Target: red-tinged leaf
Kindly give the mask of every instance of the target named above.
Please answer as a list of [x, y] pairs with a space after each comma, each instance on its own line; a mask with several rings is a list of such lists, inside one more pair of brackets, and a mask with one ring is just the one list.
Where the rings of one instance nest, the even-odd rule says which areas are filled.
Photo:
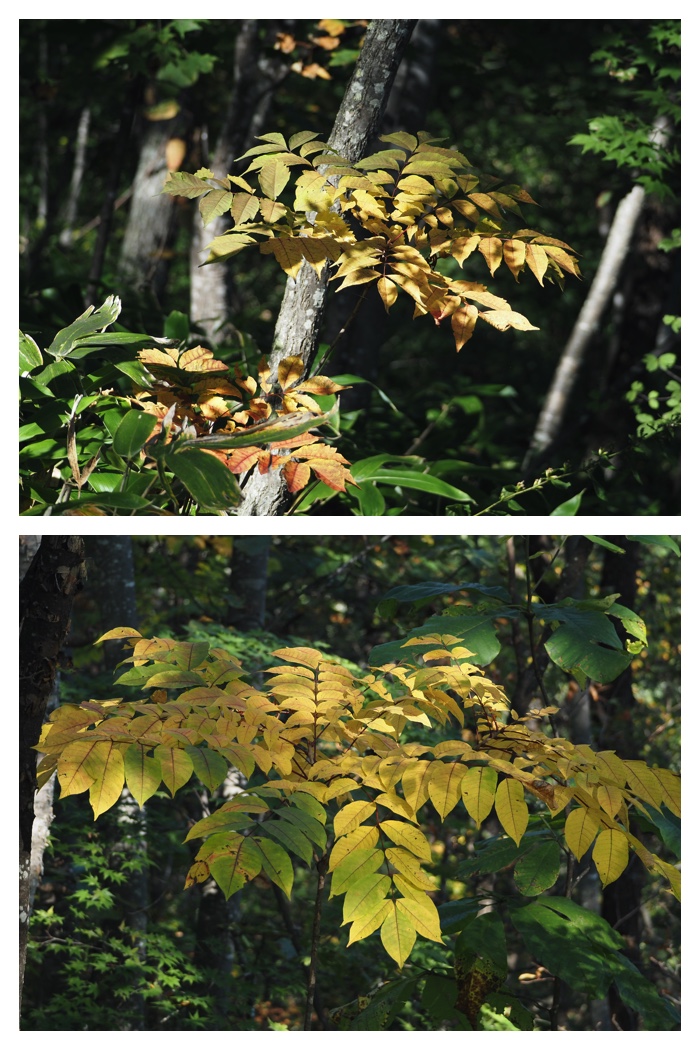
[[208, 864], [203, 861], [195, 861], [191, 866], [188, 872], [184, 886], [185, 889], [191, 888], [193, 885], [205, 882], [210, 876], [210, 872]]
[[124, 756], [124, 770], [127, 786], [139, 806], [143, 806], [146, 800], [155, 794], [161, 781], [162, 774], [160, 760], [147, 754], [148, 748], [136, 742], [128, 748]]
[[549, 264], [547, 254], [542, 246], [532, 243], [526, 245], [526, 261], [527, 265], [533, 273], [540, 284], [543, 285], [543, 278]]
[[517, 280], [521, 271], [525, 265], [526, 251], [526, 244], [522, 241], [511, 239], [507, 239], [503, 245], [503, 257], [506, 264], [511, 272]]
[[500, 265], [503, 257], [503, 243], [501, 239], [497, 237], [482, 237], [478, 246], [478, 249], [484, 257], [492, 277]]
[[451, 316], [451, 324], [455, 342], [456, 350], [460, 351], [473, 335], [474, 328], [479, 315], [479, 312], [475, 306], [469, 304], [455, 310]]
[[255, 446], [238, 449], [233, 449], [228, 452], [217, 453], [231, 472], [235, 474], [243, 473], [253, 468], [263, 454], [263, 450]]
[[282, 473], [289, 491], [293, 494], [303, 489], [309, 483], [311, 476], [310, 466], [306, 463], [291, 460], [284, 464], [282, 468]]

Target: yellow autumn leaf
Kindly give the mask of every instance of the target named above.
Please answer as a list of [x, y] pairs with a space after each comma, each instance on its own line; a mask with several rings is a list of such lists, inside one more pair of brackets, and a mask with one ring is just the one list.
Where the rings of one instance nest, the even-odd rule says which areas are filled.
[[490, 310], [480, 312], [480, 317], [487, 322], [500, 331], [504, 331], [511, 327], [523, 331], [535, 331], [539, 329], [531, 324], [522, 314], [511, 310]]
[[500, 265], [503, 257], [503, 243], [501, 239], [497, 237], [483, 237], [480, 241], [478, 248], [485, 260], [492, 276], [493, 276]]
[[410, 954], [416, 939], [416, 930], [405, 914], [399, 911], [395, 901], [388, 901], [387, 915], [381, 926], [381, 940], [386, 951], [396, 962], [401, 969]]
[[496, 791], [495, 800], [495, 809], [499, 820], [505, 832], [518, 844], [527, 827], [529, 816], [527, 806], [524, 801], [524, 788], [521, 782], [507, 777], [501, 781]]
[[428, 785], [430, 777], [431, 762], [421, 759], [416, 759], [404, 773], [401, 779], [404, 797], [416, 813], [428, 799]]
[[395, 820], [385, 820], [380, 822], [379, 827], [396, 845], [407, 849], [421, 860], [431, 863], [432, 855], [430, 845], [426, 837], [420, 829], [404, 822]]
[[514, 239], [506, 239], [503, 244], [503, 258], [507, 266], [517, 281], [520, 274], [525, 265], [526, 253], [526, 243], [522, 241]]
[[451, 812], [460, 800], [461, 796], [461, 783], [467, 768], [460, 762], [444, 763], [440, 761], [436, 761], [431, 764], [430, 779], [428, 785], [428, 791], [430, 799], [442, 820]]
[[341, 925], [365, 918], [373, 914], [378, 910], [391, 886], [391, 878], [387, 875], [375, 872], [363, 876], [354, 882], [346, 892], [343, 908], [343, 919]]
[[118, 746], [112, 741], [99, 741], [86, 757], [84, 764], [85, 771], [94, 778], [89, 790], [89, 797], [95, 821], [99, 815], [112, 807], [120, 798], [124, 783], [125, 768], [122, 753]]
[[469, 769], [463, 778], [461, 785], [462, 799], [467, 811], [474, 820], [478, 829], [491, 812], [494, 802], [497, 784], [497, 774], [495, 770], [487, 766], [477, 766]]
[[85, 763], [94, 749], [103, 742], [88, 738], [73, 741], [64, 748], [58, 759], [57, 773], [61, 791], [61, 798], [88, 790], [93, 783], [94, 777], [87, 771]]
[[565, 840], [569, 848], [579, 862], [593, 842], [600, 826], [599, 820], [585, 807], [577, 807], [571, 811], [567, 817], [564, 830]]
[[598, 836], [593, 849], [592, 857], [597, 869], [603, 888], [614, 881], [620, 876], [627, 866], [629, 857], [629, 849], [627, 837], [621, 831], [614, 829], [604, 829]]
[[613, 785], [602, 784], [597, 787], [595, 792], [597, 800], [601, 808], [610, 816], [614, 818], [620, 809], [623, 801], [623, 796], [621, 790], [617, 787]]
[[411, 896], [407, 898], [401, 898], [396, 901], [397, 911], [405, 917], [419, 934], [427, 939], [443, 943], [438, 912], [437, 908], [431, 898], [425, 894], [418, 896]]
[[549, 264], [547, 254], [544, 249], [539, 245], [530, 243], [526, 245], [526, 261], [527, 265], [533, 273], [540, 284], [543, 285], [543, 278]]
[[273, 254], [281, 267], [290, 277], [295, 278], [302, 264], [303, 256], [299, 242], [299, 238], [281, 237], [271, 239], [260, 245], [261, 254]]
[[390, 308], [396, 300], [398, 294], [398, 290], [395, 283], [388, 278], [381, 276], [376, 284], [381, 298], [388, 314]]
[[455, 310], [451, 316], [451, 325], [455, 341], [456, 350], [460, 351], [465, 344], [471, 339], [479, 314], [477, 308], [470, 303]]
[[343, 836], [334, 845], [329, 858], [329, 871], [333, 871], [340, 863], [346, 857], [356, 850], [365, 850], [374, 848], [377, 844], [379, 837], [379, 832], [377, 826], [361, 825]]
[[350, 927], [348, 941], [348, 947], [353, 943], [366, 938], [382, 925], [391, 911], [393, 906], [393, 902], [385, 899], [375, 911], [355, 920]]

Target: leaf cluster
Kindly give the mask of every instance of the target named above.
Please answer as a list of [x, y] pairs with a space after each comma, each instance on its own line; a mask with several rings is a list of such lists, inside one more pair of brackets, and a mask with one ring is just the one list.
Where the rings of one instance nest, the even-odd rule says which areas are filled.
[[[380, 137], [387, 147], [352, 165], [309, 130], [286, 138], [279, 132], [259, 136], [260, 143], [238, 158], [249, 162], [243, 174], [219, 178], [209, 169], [170, 173], [162, 192], [197, 199], [205, 226], [219, 215], [230, 214], [235, 225], [211, 242], [207, 262], [228, 260], [253, 244], [274, 257], [286, 274], [295, 279], [305, 261], [320, 275], [329, 267], [334, 270], [331, 280], [340, 281], [337, 290], [375, 282], [387, 313], [402, 291], [414, 302], [414, 317], [431, 315], [437, 325], [449, 317], [457, 351], [471, 338], [479, 318], [501, 331], [508, 329], [535, 330], [528, 320], [478, 282], [457, 280], [442, 273], [437, 262], [451, 257], [461, 266], [475, 252], [482, 257], [492, 277], [503, 261], [516, 279], [528, 268], [542, 285], [544, 277], [562, 284], [565, 273], [581, 276], [575, 254], [566, 243], [528, 228], [510, 229], [507, 216], [521, 217], [520, 203], [535, 203], [524, 189], [474, 172], [466, 156], [422, 131], [416, 137], [403, 131]], [[294, 181], [294, 197], [290, 204], [281, 199], [292, 177], [292, 168], [303, 169]], [[245, 176], [256, 177], [259, 193]]]
[[[64, 705], [51, 714], [37, 747], [43, 754], [38, 773], [42, 782], [57, 769], [62, 797], [88, 791], [95, 818], [117, 802], [125, 784], [140, 806], [163, 785], [172, 796], [194, 776], [213, 791], [233, 766], [248, 779], [248, 787], [189, 829], [188, 839], [204, 839], [185, 882], [189, 886], [212, 877], [228, 897], [262, 873], [290, 897], [296, 862], [326, 864], [331, 874], [331, 896], [343, 896], [343, 925], [350, 925], [348, 944], [379, 932], [384, 949], [402, 967], [419, 936], [441, 944], [443, 932], [433, 898], [432, 850], [418, 816], [429, 805], [441, 822], [460, 805], [478, 828], [493, 812], [508, 838], [518, 847], [529, 827], [531, 806], [554, 817], [566, 811], [562, 836], [567, 849], [579, 860], [589, 849], [604, 886], [619, 878], [633, 852], [649, 870], [667, 879], [676, 896], [680, 891], [678, 870], [648, 849], [631, 830], [632, 813], [680, 815], [679, 777], [674, 773], [569, 742], [532, 725], [552, 714], [551, 709], [529, 712], [528, 721], [517, 719], [502, 688], [484, 675], [456, 635], [428, 633], [405, 643], [406, 658], [360, 675], [308, 647], [283, 648], [272, 654], [283, 662], [268, 669], [269, 681], [263, 690], [247, 685], [240, 662], [204, 641], [186, 643], [164, 638], [145, 638], [130, 628], [117, 628], [102, 639], [123, 638], [130, 653], [116, 685], [135, 686], [151, 694], [144, 700], [113, 699]], [[431, 745], [407, 742], [408, 729], [455, 726], [457, 735]]]

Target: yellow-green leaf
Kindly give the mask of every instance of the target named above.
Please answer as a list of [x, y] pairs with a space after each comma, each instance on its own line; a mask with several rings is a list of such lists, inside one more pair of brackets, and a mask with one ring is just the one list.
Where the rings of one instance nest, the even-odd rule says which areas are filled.
[[348, 946], [353, 943], [366, 938], [382, 925], [392, 909], [393, 905], [393, 901], [385, 900], [374, 913], [370, 913], [354, 921], [349, 930]]
[[444, 763], [439, 760], [431, 764], [430, 779], [428, 785], [428, 794], [442, 821], [448, 815], [461, 799], [461, 783], [466, 771], [465, 766], [459, 762]]
[[265, 162], [259, 171], [258, 180], [261, 189], [267, 197], [276, 200], [287, 184], [290, 178], [291, 173], [287, 164], [278, 159], [274, 158]]
[[619, 811], [623, 801], [623, 796], [621, 790], [617, 787], [612, 785], [600, 784], [596, 791], [596, 797], [601, 809], [609, 815], [614, 818]]
[[604, 829], [598, 836], [593, 849], [592, 857], [598, 871], [601, 882], [604, 887], [618, 879], [627, 866], [629, 855], [628, 838], [620, 831], [613, 829]]
[[261, 254], [273, 254], [281, 267], [290, 277], [295, 278], [302, 264], [303, 256], [299, 242], [299, 238], [282, 237], [271, 239], [260, 246]]
[[333, 847], [329, 860], [329, 870], [333, 871], [343, 859], [351, 854], [356, 850], [364, 850], [371, 849], [376, 846], [379, 838], [379, 831], [377, 827], [372, 825], [361, 825], [338, 840]]
[[470, 767], [462, 779], [461, 788], [463, 802], [467, 811], [475, 822], [477, 829], [490, 813], [493, 807], [497, 784], [497, 774], [495, 770], [487, 766]]
[[146, 800], [155, 794], [161, 781], [162, 773], [160, 762], [157, 758], [148, 756], [147, 752], [148, 748], [142, 744], [134, 743], [127, 750], [124, 756], [124, 771], [128, 788], [139, 806], [143, 806]]
[[152, 756], [161, 762], [161, 773], [163, 781], [171, 795], [183, 787], [191, 777], [193, 771], [192, 758], [181, 748], [168, 748], [161, 742], [154, 751]]
[[211, 874], [227, 899], [247, 882], [257, 876], [261, 870], [263, 862], [263, 856], [256, 842], [251, 839], [240, 836], [235, 836], [235, 845], [231, 851], [219, 854], [209, 861], [209, 866]]
[[95, 778], [89, 790], [90, 803], [94, 813], [94, 819], [114, 805], [120, 797], [124, 783], [124, 761], [121, 750], [111, 741], [102, 741], [97, 743], [85, 760], [84, 767], [86, 772]]
[[362, 877], [347, 890], [343, 908], [343, 920], [342, 925], [357, 920], [361, 920], [376, 912], [385, 898], [387, 892], [391, 886], [391, 880], [389, 876], [374, 872]]
[[572, 810], [567, 817], [564, 830], [565, 838], [567, 845], [578, 861], [581, 859], [593, 842], [600, 826], [599, 821], [586, 807], [579, 807]]
[[415, 930], [423, 937], [442, 943], [439, 915], [436, 907], [431, 898], [424, 894], [420, 897], [401, 898], [396, 901], [397, 911], [406, 917]]
[[336, 838], [346, 835], [356, 829], [370, 816], [375, 812], [376, 806], [375, 802], [364, 801], [360, 800], [351, 802], [340, 810], [336, 815], [334, 819], [334, 831]]
[[524, 790], [522, 782], [509, 778], [502, 780], [497, 789], [495, 799], [495, 805], [496, 813], [505, 831], [518, 845], [526, 829], [529, 816], [527, 806], [524, 801]]
[[415, 855], [401, 847], [388, 847], [385, 851], [386, 858], [410, 883], [420, 889], [431, 892], [437, 888], [421, 867]]
[[380, 821], [380, 829], [398, 846], [404, 847], [420, 859], [429, 862], [432, 858], [430, 845], [426, 837], [420, 829], [401, 821], [391, 820]]
[[374, 872], [380, 867], [384, 860], [383, 852], [378, 849], [358, 849], [346, 856], [338, 865], [333, 872], [331, 886], [330, 897], [336, 896], [348, 891], [352, 885], [365, 876]]
[[94, 777], [87, 771], [85, 763], [94, 749], [102, 742], [91, 739], [84, 739], [75, 741], [67, 745], [58, 759], [58, 778], [61, 788], [61, 798], [88, 790], [93, 783]]
[[396, 962], [401, 969], [410, 954], [416, 939], [416, 931], [406, 915], [399, 911], [394, 901], [388, 901], [387, 915], [381, 926], [381, 940], [386, 951]]

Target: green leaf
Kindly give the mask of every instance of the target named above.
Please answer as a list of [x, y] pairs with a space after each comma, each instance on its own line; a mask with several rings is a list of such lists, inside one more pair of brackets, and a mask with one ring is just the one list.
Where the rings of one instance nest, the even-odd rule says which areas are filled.
[[438, 615], [430, 617], [422, 626], [410, 632], [405, 639], [380, 645], [371, 650], [369, 660], [371, 666], [377, 667], [389, 662], [400, 662], [406, 660], [412, 652], [420, 652], [422, 648], [429, 649], [430, 645], [412, 647], [410, 651], [404, 647], [404, 642], [428, 633], [450, 634], [457, 637], [464, 646], [474, 653], [474, 661], [479, 664], [488, 664], [497, 656], [501, 648], [494, 623], [494, 612], [474, 612], [462, 616]]
[[220, 460], [204, 451], [189, 447], [184, 447], [175, 451], [166, 451], [161, 458], [165, 465], [184, 485], [196, 503], [204, 510], [223, 511], [237, 504], [241, 497], [240, 489], [234, 476]]
[[514, 870], [514, 879], [517, 889], [526, 896], [538, 896], [556, 883], [560, 873], [561, 857], [560, 847], [556, 841], [550, 840], [541, 843], [526, 851], [519, 859]]
[[418, 471], [391, 469], [377, 469], [369, 475], [361, 479], [362, 480], [388, 486], [406, 488], [427, 492], [434, 495], [459, 502], [474, 502], [473, 498], [465, 492], [450, 485], [440, 479]]
[[593, 543], [613, 552], [623, 554], [625, 553], [624, 549], [612, 543], [608, 540], [598, 536], [588, 535], [584, 537]]
[[301, 829], [294, 826], [289, 822], [283, 819], [272, 819], [265, 822], [262, 826], [263, 833], [271, 836], [279, 842], [287, 849], [299, 856], [309, 866], [313, 860], [313, 846]]
[[579, 671], [582, 675], [602, 683], [613, 681], [631, 663], [632, 655], [625, 651], [610, 619], [602, 612], [590, 608], [590, 604], [568, 598], [556, 604], [536, 608], [536, 615], [549, 623], [561, 623], [544, 645], [553, 662], [567, 672]]
[[127, 750], [124, 755], [124, 770], [127, 787], [138, 804], [141, 808], [149, 797], [155, 794], [161, 781], [161, 765], [158, 759], [147, 754], [149, 747], [135, 742]]
[[230, 435], [220, 434], [208, 435], [194, 439], [183, 439], [177, 444], [180, 449], [227, 449], [248, 447], [256, 445], [282, 441], [286, 438], [293, 438], [322, 425], [330, 420], [332, 414], [315, 415], [301, 412], [294, 412], [267, 422], [247, 427], [243, 433]]
[[57, 358], [63, 358], [69, 355], [82, 339], [102, 331], [116, 320], [121, 310], [121, 302], [118, 296], [109, 296], [99, 308], [91, 306], [70, 325], [58, 332], [46, 352]]
[[211, 791], [215, 790], [224, 780], [228, 771], [228, 762], [218, 753], [208, 748], [189, 746], [184, 749], [191, 759], [196, 777]]
[[137, 455], [153, 432], [158, 422], [156, 416], [150, 413], [132, 408], [124, 416], [113, 438], [113, 448], [116, 453], [125, 458], [130, 459]]
[[654, 544], [672, 550], [679, 558], [681, 554], [680, 548], [676, 540], [669, 536], [658, 535], [660, 536], [629, 536], [628, 539], [645, 544]]
[[572, 516], [577, 514], [580, 508], [581, 501], [585, 490], [582, 491], [560, 504], [550, 512], [550, 516]]
[[189, 317], [183, 312], [176, 310], [172, 310], [165, 319], [164, 326], [164, 338], [180, 343], [184, 343], [189, 338], [190, 328]]
[[256, 835], [255, 841], [262, 856], [262, 869], [271, 881], [281, 888], [290, 900], [294, 877], [292, 862], [288, 854], [282, 846], [268, 838]]
[[19, 361], [20, 373], [24, 374], [30, 372], [35, 368], [40, 367], [43, 363], [41, 352], [38, 346], [31, 336], [24, 333], [20, 329], [19, 336]]
[[257, 843], [250, 838], [244, 838], [239, 836], [230, 852], [223, 853], [212, 860], [209, 864], [211, 874], [227, 899], [249, 881], [256, 877], [262, 869], [263, 857]]

